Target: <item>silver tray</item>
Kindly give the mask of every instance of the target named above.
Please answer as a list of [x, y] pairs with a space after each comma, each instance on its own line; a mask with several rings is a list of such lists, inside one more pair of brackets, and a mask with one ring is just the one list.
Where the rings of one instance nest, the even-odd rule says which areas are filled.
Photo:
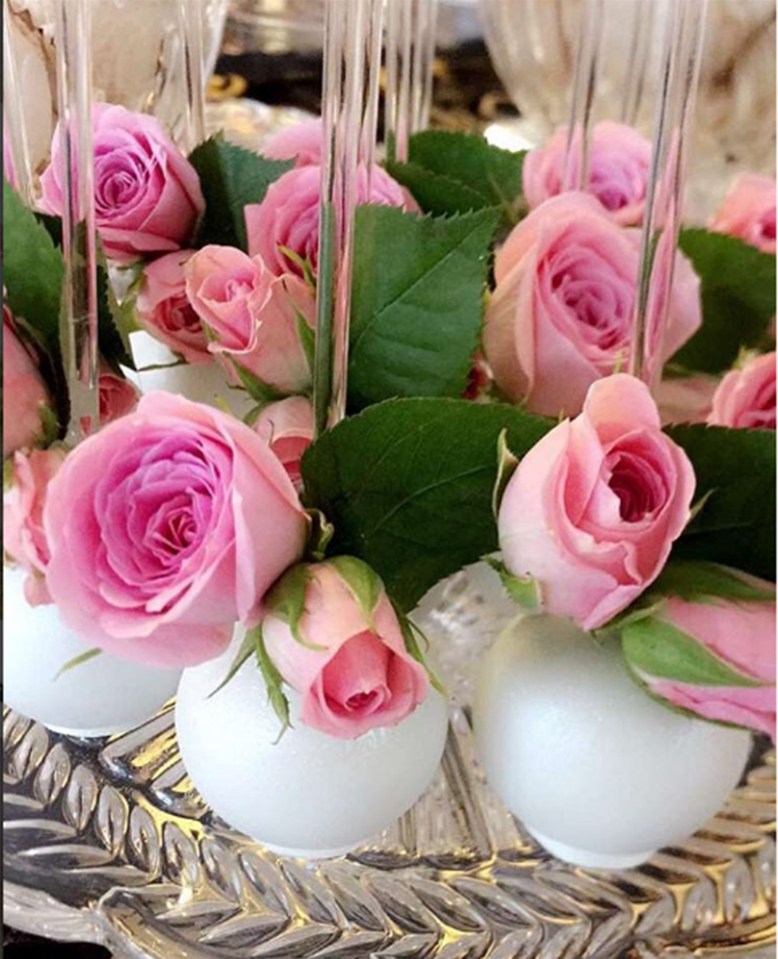
[[720, 814], [684, 844], [664, 850], [640, 869], [616, 872], [570, 868], [544, 853], [492, 794], [475, 764], [468, 720], [472, 664], [506, 619], [507, 611], [498, 601], [485, 602], [482, 587], [463, 572], [436, 591], [421, 610], [455, 703], [444, 761], [432, 788], [395, 826], [346, 858], [313, 863], [275, 856], [213, 815], [192, 787], [179, 759], [170, 704], [140, 729], [98, 741], [61, 736], [7, 709], [4, 716], [4, 919], [12, 926], [54, 938], [89, 940], [107, 945], [121, 959], [369, 959], [388, 956], [397, 959], [598, 959], [709, 956], [775, 956], [775, 758], [763, 742], [756, 745], [748, 774]]

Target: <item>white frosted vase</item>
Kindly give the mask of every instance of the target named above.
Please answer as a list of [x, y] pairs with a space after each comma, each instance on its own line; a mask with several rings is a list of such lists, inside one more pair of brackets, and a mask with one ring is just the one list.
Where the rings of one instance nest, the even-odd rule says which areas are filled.
[[750, 751], [750, 733], [683, 716], [650, 699], [630, 678], [615, 637], [597, 642], [568, 621], [548, 616], [519, 618], [504, 631], [483, 660], [473, 715], [479, 760], [492, 787], [533, 836], [557, 858], [588, 867], [629, 868], [647, 860], [659, 848], [686, 838], [717, 812], [741, 776]]
[[371, 730], [355, 740], [337, 739], [304, 725], [299, 719], [299, 697], [288, 689], [291, 724], [279, 741], [280, 722], [268, 701], [266, 689], [254, 659], [249, 659], [227, 685], [209, 699], [226, 674], [241, 637], [237, 637], [230, 650], [217, 659], [183, 671], [176, 702], [176, 729], [181, 756], [192, 782], [212, 809], [232, 826], [248, 834], [279, 854], [308, 858], [321, 858], [344, 854], [386, 828], [413, 805], [430, 784], [443, 753], [449, 716], [444, 698], [432, 689], [419, 707], [396, 726]]
[[149, 719], [175, 692], [181, 671], [155, 668], [125, 661], [104, 652], [60, 674], [63, 666], [90, 648], [62, 623], [57, 607], [52, 604], [31, 607], [23, 595], [24, 571], [5, 567], [3, 573], [3, 701], [12, 709], [58, 732], [85, 737], [96, 737], [125, 731]]

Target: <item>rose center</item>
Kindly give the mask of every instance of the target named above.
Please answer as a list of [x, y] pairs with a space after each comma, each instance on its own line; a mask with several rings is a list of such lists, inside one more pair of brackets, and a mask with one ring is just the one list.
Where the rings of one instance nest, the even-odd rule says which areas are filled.
[[659, 473], [654, 464], [633, 452], [618, 451], [609, 455], [606, 460], [606, 466], [611, 473], [607, 484], [619, 500], [619, 513], [622, 520], [629, 523], [639, 522], [662, 506], [666, 499], [667, 491]]

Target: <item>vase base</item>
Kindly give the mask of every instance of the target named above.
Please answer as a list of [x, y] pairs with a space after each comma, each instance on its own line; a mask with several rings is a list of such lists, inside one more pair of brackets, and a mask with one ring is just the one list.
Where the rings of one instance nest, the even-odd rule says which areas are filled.
[[52, 732], [70, 737], [87, 739], [100, 738], [125, 733], [139, 724], [113, 724], [104, 726], [87, 728], [76, 728], [56, 725], [44, 722], [43, 725]]
[[554, 840], [531, 828], [524, 825], [528, 832], [549, 852], [558, 859], [568, 863], [586, 868], [593, 868], [613, 870], [633, 868], [638, 866], [645, 862], [653, 856], [656, 850], [620, 854], [603, 852], [597, 852], [573, 846]]

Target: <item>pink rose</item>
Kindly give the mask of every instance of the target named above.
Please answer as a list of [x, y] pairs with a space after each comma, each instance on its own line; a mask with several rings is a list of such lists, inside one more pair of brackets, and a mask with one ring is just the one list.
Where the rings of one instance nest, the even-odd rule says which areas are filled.
[[[292, 169], [270, 185], [262, 203], [245, 206], [249, 254], [253, 256], [260, 255], [272, 273], [279, 276], [291, 272], [302, 275], [303, 271], [297, 263], [283, 252], [282, 248], [290, 250], [302, 260], [307, 260], [313, 272], [317, 270], [318, 254], [319, 204], [321, 169], [317, 164]], [[417, 209], [411, 198], [382, 168], [375, 166], [372, 173], [370, 189], [368, 193], [366, 170], [361, 170], [358, 185], [358, 203], [393, 206], [408, 210]]]
[[776, 353], [772, 352], [754, 358], [740, 369], [731, 370], [724, 376], [713, 397], [712, 410], [707, 421], [711, 425], [746, 428], [776, 429]]
[[3, 308], [3, 458], [18, 449], [38, 445], [45, 441], [46, 419], [54, 416], [49, 407], [50, 399], [46, 385], [40, 373], [37, 359], [32, 352], [20, 339], [16, 322], [9, 308], [4, 303]]
[[689, 377], [664, 379], [659, 383], [655, 392], [655, 398], [660, 411], [663, 424], [678, 423], [705, 423], [710, 413], [713, 396], [718, 384], [717, 378], [703, 374], [695, 374]]
[[[495, 259], [496, 288], [486, 311], [483, 347], [499, 389], [513, 401], [525, 400], [529, 411], [555, 416], [562, 412], [571, 415], [580, 411], [588, 387], [599, 377], [608, 375], [626, 362], [630, 351], [639, 253], [639, 233], [619, 228], [595, 200], [584, 194], [571, 192], [552, 198], [530, 213], [511, 233]], [[677, 253], [667, 327], [661, 354], [663, 359], [670, 358], [701, 324], [699, 280], [685, 257]]]
[[734, 180], [719, 209], [709, 222], [709, 230], [738, 237], [767, 253], [776, 253], [776, 180], [772, 178], [743, 173]]
[[[625, 652], [632, 668], [653, 694], [705, 718], [743, 726], [766, 733], [776, 739], [776, 657], [775, 653], [776, 609], [774, 600], [735, 601], [705, 595], [691, 600], [673, 596], [665, 601], [651, 616], [624, 628]], [[631, 661], [643, 642], [650, 641], [657, 631], [667, 637], [668, 629], [682, 632], [685, 641], [692, 640], [724, 665], [755, 685], [721, 684], [701, 685], [648, 674]], [[763, 587], [767, 595], [774, 595], [774, 585], [730, 571], [735, 575]]]
[[279, 160], [289, 160], [294, 159], [297, 167], [321, 164], [322, 148], [322, 122], [320, 118], [315, 118], [283, 129], [266, 140], [261, 147], [261, 154], [268, 158]]
[[190, 259], [185, 269], [187, 297], [207, 329], [211, 340], [208, 348], [234, 373], [236, 367], [278, 392], [291, 393], [302, 391], [310, 387], [311, 375], [301, 324], [312, 330], [315, 320], [315, 294], [307, 284], [294, 275], [273, 276], [259, 256], [252, 258], [236, 248], [211, 245], [200, 250]]
[[[122, 107], [102, 103], [93, 107], [93, 131], [96, 225], [107, 254], [119, 263], [127, 263], [139, 258], [179, 249], [191, 239], [199, 217], [205, 208], [197, 172], [174, 144], [158, 120], [146, 114], [135, 113]], [[54, 133], [51, 163], [41, 176], [42, 206], [46, 212], [61, 216], [63, 203], [63, 163], [60, 153], [59, 125]]]
[[27, 454], [16, 451], [12, 461], [11, 485], [4, 498], [3, 515], [3, 535], [4, 551], [29, 574], [24, 583], [25, 596], [30, 606], [52, 602], [46, 586], [45, 576], [50, 554], [43, 526], [43, 510], [49, 482], [60, 468], [65, 458], [65, 451], [59, 448], [51, 448], [47, 450], [34, 450]]
[[168, 254], [145, 265], [142, 284], [137, 297], [136, 306], [138, 321], [148, 333], [165, 344], [190, 364], [213, 362], [213, 357], [208, 351], [208, 340], [199, 318], [189, 302], [185, 288], [184, 266], [195, 250], [184, 250]]
[[[621, 226], [639, 225], [642, 220], [651, 160], [651, 143], [632, 127], [611, 121], [602, 121], [593, 128], [589, 150], [589, 170], [586, 191], [595, 197]], [[562, 193], [562, 181], [568, 129], [560, 127], [544, 146], [530, 151], [526, 157], [523, 169], [523, 190], [529, 207], [533, 209], [549, 198]]]
[[265, 440], [284, 467], [298, 490], [301, 485], [301, 460], [304, 453], [313, 441], [314, 416], [312, 402], [305, 396], [292, 396], [267, 405], [262, 411], [255, 425], [256, 432]]
[[303, 553], [308, 523], [292, 484], [280, 463], [252, 429], [225, 413], [165, 392], [145, 394], [135, 412], [120, 418], [76, 447], [51, 483], [44, 512], [44, 526], [51, 554], [46, 583], [65, 623], [90, 644], [127, 659], [162, 666], [180, 667], [197, 663], [219, 654], [228, 644], [236, 619], [249, 624], [256, 618], [263, 595], [276, 578]]
[[661, 432], [659, 414], [646, 385], [629, 375], [617, 374], [594, 383], [589, 389], [582, 413], [572, 421], [565, 420], [543, 437], [522, 459], [505, 490], [498, 516], [499, 537], [505, 566], [514, 576], [534, 578], [539, 588], [541, 601], [546, 612], [573, 618], [584, 630], [600, 627], [628, 605], [660, 574], [674, 542], [689, 520], [695, 481], [693, 469], [683, 450]]
[[273, 611], [274, 598], [284, 596], [287, 580], [282, 580], [267, 599], [271, 610], [262, 621], [264, 646], [286, 683], [302, 696], [301, 721], [337, 738], [354, 739], [372, 728], [396, 725], [416, 708], [428, 692], [428, 680], [424, 667], [407, 652], [399, 620], [376, 574], [357, 559], [343, 557], [306, 567], [308, 578], [304, 588], [304, 612], [295, 627], [302, 642], [295, 638], [290, 620], [279, 608]]
[[98, 376], [99, 418], [101, 427], [133, 411], [137, 406], [140, 396], [139, 392], [131, 382], [104, 365], [101, 369]]

